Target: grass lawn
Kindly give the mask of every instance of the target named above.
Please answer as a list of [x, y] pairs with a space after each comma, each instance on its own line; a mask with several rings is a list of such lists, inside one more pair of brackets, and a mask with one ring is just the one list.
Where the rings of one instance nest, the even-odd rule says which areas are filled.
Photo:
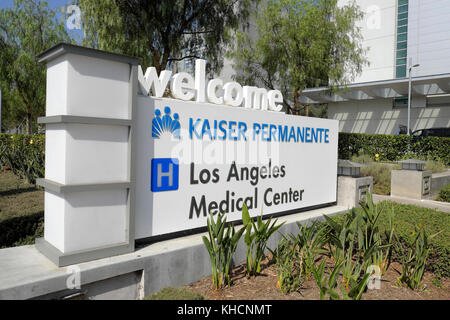
[[[437, 277], [450, 277], [450, 213], [441, 212], [431, 209], [410, 205], [401, 204], [389, 201], [383, 201], [377, 205], [384, 208], [380, 218], [380, 231], [387, 230], [389, 223], [388, 214], [388, 210], [393, 210], [394, 214], [393, 225], [395, 235], [403, 246], [394, 248], [393, 257], [393, 261], [399, 261], [402, 256], [406, 254], [406, 244], [412, 241], [414, 231], [416, 226], [423, 224], [425, 232], [429, 235], [438, 234], [432, 239], [430, 239], [430, 253], [427, 262], [427, 266], [426, 270], [433, 273]], [[332, 218], [338, 221], [343, 220], [345, 213]]]
[[33, 185], [29, 184], [18, 178], [9, 171], [0, 171], [0, 248], [9, 247], [34, 243], [35, 238], [43, 236], [44, 212], [44, 191]]
[[0, 172], [0, 221], [10, 218], [20, 216], [34, 214], [44, 210], [44, 191], [39, 189], [35, 186], [27, 183], [17, 177], [10, 171]]

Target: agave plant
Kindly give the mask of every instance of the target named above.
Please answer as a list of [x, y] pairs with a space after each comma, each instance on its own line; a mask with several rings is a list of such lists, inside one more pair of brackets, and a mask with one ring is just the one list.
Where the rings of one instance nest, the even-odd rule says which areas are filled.
[[246, 228], [242, 228], [236, 232], [233, 225], [229, 225], [225, 232], [226, 222], [226, 218], [224, 218], [224, 214], [218, 214], [216, 223], [211, 212], [210, 216], [207, 221], [207, 226], [209, 239], [205, 236], [202, 237], [205, 246], [209, 254], [211, 263], [212, 273], [212, 281], [215, 289], [219, 289], [227, 285], [231, 285], [231, 275], [233, 254], [235, 253], [237, 245], [245, 229]]
[[272, 218], [263, 223], [262, 215], [257, 217], [256, 223], [251, 219], [247, 207], [244, 202], [242, 212], [242, 218], [246, 232], [244, 238], [244, 240], [247, 246], [246, 257], [246, 274], [250, 276], [256, 276], [261, 270], [261, 262], [265, 256], [265, 252], [269, 238], [273, 234], [285, 223], [276, 226], [277, 219], [272, 222]]

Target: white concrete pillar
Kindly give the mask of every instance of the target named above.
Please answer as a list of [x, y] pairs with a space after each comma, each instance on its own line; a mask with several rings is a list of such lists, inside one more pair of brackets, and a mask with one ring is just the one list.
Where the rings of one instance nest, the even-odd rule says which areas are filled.
[[37, 248], [59, 266], [66, 265], [132, 251], [134, 247], [134, 223], [131, 197], [134, 197], [134, 183], [132, 167], [133, 135], [133, 108], [136, 97], [137, 69], [138, 62], [136, 58], [65, 44], [60, 44], [43, 53], [39, 61], [47, 63], [46, 117], [40, 118], [37, 122], [46, 124], [45, 171], [45, 179], [39, 179], [38, 183], [45, 188], [45, 219], [44, 238], [36, 241]]

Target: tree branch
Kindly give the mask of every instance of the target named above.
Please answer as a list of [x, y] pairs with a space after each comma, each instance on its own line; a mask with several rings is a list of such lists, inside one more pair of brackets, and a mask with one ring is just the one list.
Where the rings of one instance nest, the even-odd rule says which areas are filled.
[[195, 58], [197, 59], [201, 59], [201, 57], [194, 55], [187, 55], [189, 56], [185, 56], [180, 58], [168, 58], [167, 62], [168, 61], [181, 61], [185, 59]]

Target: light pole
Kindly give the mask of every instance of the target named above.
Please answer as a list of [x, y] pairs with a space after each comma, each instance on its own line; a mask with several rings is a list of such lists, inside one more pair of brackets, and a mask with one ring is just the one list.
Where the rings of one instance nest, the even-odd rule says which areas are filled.
[[410, 57], [409, 62], [409, 81], [408, 100], [408, 110], [407, 129], [407, 134], [410, 135], [410, 118], [411, 100], [411, 92], [412, 82], [412, 78], [411, 74], [412, 68], [421, 66], [418, 64], [412, 65], [412, 60]]

